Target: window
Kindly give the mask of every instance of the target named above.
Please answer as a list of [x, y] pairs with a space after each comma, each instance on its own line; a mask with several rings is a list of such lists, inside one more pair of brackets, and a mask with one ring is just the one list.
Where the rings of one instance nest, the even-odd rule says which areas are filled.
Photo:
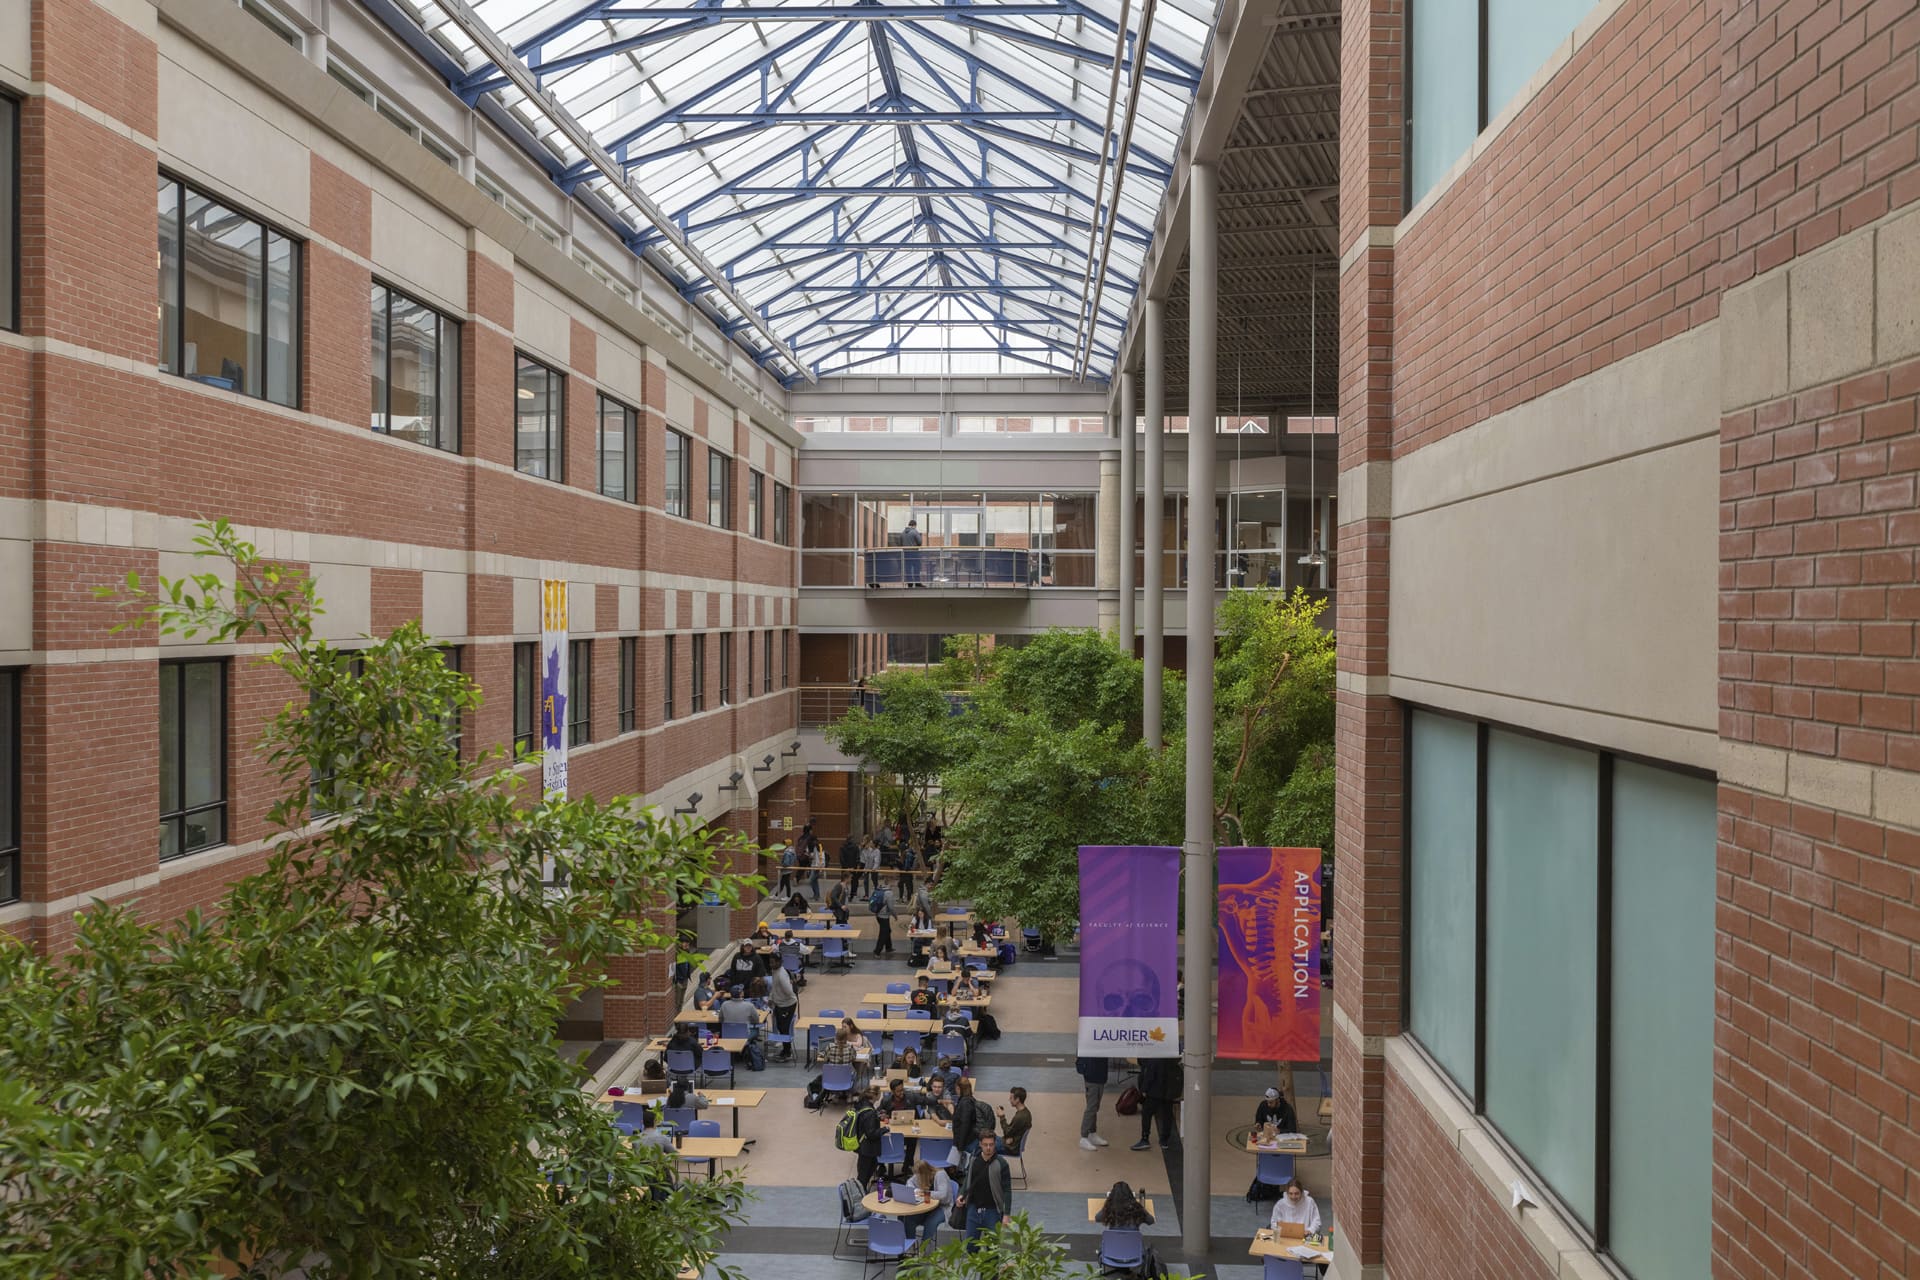
[[459, 452], [459, 324], [434, 310], [376, 280], [371, 289], [372, 430], [449, 452]]
[[299, 404], [299, 246], [287, 236], [162, 173], [158, 181], [158, 222], [159, 364], [162, 371], [288, 406]]
[[784, 689], [790, 687], [789, 668], [789, 658], [792, 640], [792, 631], [781, 632], [780, 661], [780, 687]]
[[664, 637], [663, 672], [664, 694], [664, 721], [670, 721], [675, 719], [676, 637], [669, 635]]
[[591, 727], [592, 640], [569, 641], [568, 672], [568, 696], [567, 719], [569, 746], [586, 744], [592, 740]]
[[686, 436], [675, 430], [667, 429], [665, 443], [665, 474], [664, 509], [669, 515], [688, 517], [691, 485], [690, 464], [690, 444]]
[[599, 396], [599, 458], [598, 491], [603, 495], [628, 501], [638, 501], [635, 479], [637, 414], [634, 409], [603, 394]]
[[296, 50], [304, 50], [304, 39], [298, 28], [260, 0], [239, 0], [240, 9], [260, 22], [278, 37]]
[[1708, 1270], [1711, 1210], [1716, 800], [1713, 780], [1599, 751], [1421, 711], [1408, 712], [1408, 1030], [1512, 1151], [1635, 1280], [1679, 1280]]
[[539, 647], [536, 642], [516, 642], [513, 651], [514, 755], [535, 751], [538, 738], [540, 686]]
[[743, 687], [744, 697], [749, 700], [755, 695], [755, 684], [756, 646], [754, 633], [748, 632], [745, 637], [746, 662], [747, 666], [745, 683]]
[[731, 505], [731, 458], [717, 450], [708, 449], [708, 488], [707, 523], [712, 526], [730, 529]]
[[21, 822], [21, 671], [0, 671], [0, 903], [13, 902], [20, 898]]
[[775, 634], [772, 630], [763, 634], [762, 693], [770, 693], [774, 691], [773, 676], [774, 644]]
[[749, 469], [747, 531], [753, 538], [761, 538], [765, 537], [763, 502], [764, 476], [756, 470]]
[[1407, 206], [1417, 204], [1469, 150], [1478, 134], [1517, 96], [1594, 6], [1594, 0], [1413, 0], [1408, 18], [1409, 68], [1407, 131]]
[[163, 861], [221, 844], [226, 840], [226, 748], [225, 666], [221, 660], [165, 661], [159, 667], [160, 796], [159, 855]]
[[780, 545], [791, 546], [790, 523], [791, 491], [788, 486], [775, 481], [773, 508], [774, 531], [773, 540]]
[[564, 480], [564, 396], [562, 374], [524, 355], [516, 354], [516, 439], [515, 468], [522, 473], [558, 481]]
[[636, 729], [636, 715], [637, 637], [621, 637], [619, 644], [618, 731], [623, 734]]
[[691, 638], [691, 678], [690, 711], [697, 714], [705, 709], [705, 666], [706, 636], [702, 634], [694, 634]]
[[0, 328], [17, 329], [19, 324], [18, 271], [19, 248], [18, 225], [19, 197], [19, 103], [14, 99], [0, 94]]
[[724, 632], [719, 635], [718, 655], [719, 659], [719, 705], [723, 707], [730, 705], [732, 701], [732, 678], [734, 650], [732, 632]]

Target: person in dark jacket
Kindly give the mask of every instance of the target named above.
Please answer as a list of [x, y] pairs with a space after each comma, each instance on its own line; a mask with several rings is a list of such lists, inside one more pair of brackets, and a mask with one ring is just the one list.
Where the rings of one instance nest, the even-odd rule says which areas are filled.
[[959, 1180], [960, 1195], [956, 1203], [966, 1209], [966, 1239], [970, 1242], [983, 1232], [994, 1229], [1012, 1208], [1011, 1172], [1008, 1163], [997, 1151], [997, 1136], [989, 1129], [980, 1135], [978, 1153], [968, 1160]]
[[1295, 1109], [1277, 1088], [1269, 1087], [1265, 1092], [1264, 1098], [1257, 1108], [1254, 1120], [1255, 1126], [1272, 1123], [1280, 1134], [1298, 1133], [1298, 1121]]
[[1174, 1058], [1149, 1058], [1141, 1060], [1138, 1086], [1142, 1095], [1140, 1110], [1142, 1137], [1132, 1148], [1135, 1152], [1149, 1149], [1151, 1128], [1156, 1115], [1159, 1121], [1160, 1145], [1164, 1149], [1169, 1147], [1175, 1129], [1174, 1106], [1181, 1098], [1184, 1088], [1184, 1073], [1179, 1060]]
[[1098, 1134], [1097, 1127], [1104, 1090], [1110, 1074], [1110, 1061], [1103, 1057], [1090, 1058], [1080, 1057], [1075, 1060], [1075, 1069], [1084, 1081], [1085, 1105], [1080, 1127], [1080, 1145], [1082, 1149], [1092, 1151], [1108, 1145], [1107, 1140]]
[[956, 1151], [972, 1154], [982, 1136], [993, 1135], [997, 1119], [991, 1107], [974, 1097], [973, 1079], [964, 1077], [957, 1083], [957, 1095], [953, 1104], [953, 1144]]
[[869, 1086], [859, 1097], [855, 1105], [856, 1110], [854, 1131], [859, 1140], [856, 1175], [863, 1187], [871, 1187], [879, 1162], [883, 1125], [875, 1105], [880, 1094], [877, 1088]]

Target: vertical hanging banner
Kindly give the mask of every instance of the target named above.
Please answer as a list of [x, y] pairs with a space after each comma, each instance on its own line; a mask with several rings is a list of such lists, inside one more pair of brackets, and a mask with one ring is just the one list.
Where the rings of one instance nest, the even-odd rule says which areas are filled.
[[543, 794], [549, 797], [566, 797], [568, 788], [567, 739], [568, 653], [568, 583], [564, 580], [542, 580], [541, 674], [539, 712], [539, 729], [542, 764]]
[[1118, 1057], [1177, 1057], [1179, 1050], [1178, 971], [1179, 848], [1142, 846], [1084, 846], [1079, 849], [1081, 928], [1078, 1052], [1083, 1056]]
[[1320, 952], [1322, 851], [1316, 848], [1223, 847], [1218, 850], [1219, 886], [1218, 945], [1219, 962], [1218, 1055], [1224, 1058], [1295, 1062], [1320, 1060]]

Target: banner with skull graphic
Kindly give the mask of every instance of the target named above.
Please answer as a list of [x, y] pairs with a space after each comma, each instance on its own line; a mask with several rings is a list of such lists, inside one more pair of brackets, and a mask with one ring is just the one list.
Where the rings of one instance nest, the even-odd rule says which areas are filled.
[[1218, 949], [1219, 960], [1218, 1055], [1224, 1058], [1295, 1062], [1321, 1060], [1320, 937], [1323, 857], [1320, 849], [1224, 847], [1218, 850], [1219, 884]]
[[1179, 848], [1170, 847], [1120, 846], [1080, 847], [1081, 934], [1078, 1053], [1090, 1057], [1177, 1057], [1179, 1053], [1178, 970]]

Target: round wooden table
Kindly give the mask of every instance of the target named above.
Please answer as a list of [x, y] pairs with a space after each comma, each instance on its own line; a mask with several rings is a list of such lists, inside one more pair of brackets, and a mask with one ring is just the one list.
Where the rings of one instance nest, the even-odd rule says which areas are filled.
[[903, 1218], [918, 1216], [927, 1212], [941, 1210], [944, 1206], [939, 1202], [915, 1203], [897, 1198], [883, 1202], [879, 1200], [877, 1192], [870, 1191], [862, 1199], [862, 1206], [871, 1213]]

